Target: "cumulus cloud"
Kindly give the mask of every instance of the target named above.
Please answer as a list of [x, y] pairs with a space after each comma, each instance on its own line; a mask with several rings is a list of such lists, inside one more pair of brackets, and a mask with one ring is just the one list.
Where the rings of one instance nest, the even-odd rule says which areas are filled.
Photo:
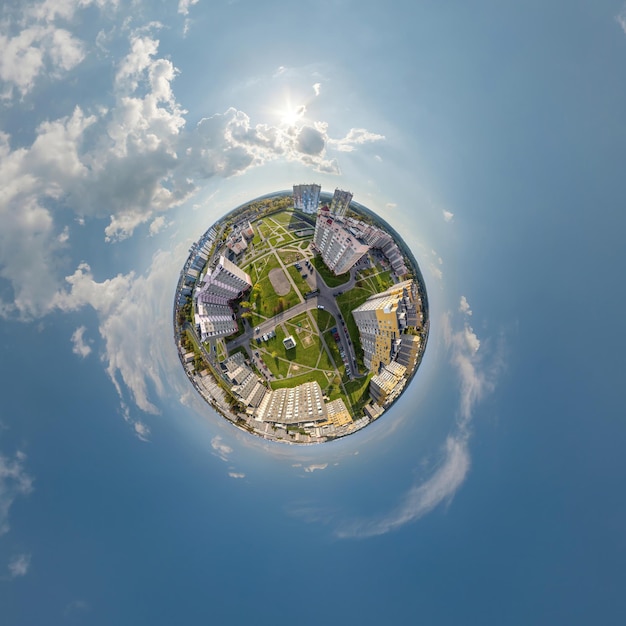
[[310, 126], [304, 126], [298, 133], [296, 144], [298, 151], [312, 156], [321, 154], [325, 146], [325, 141], [324, 137], [320, 131]]
[[91, 347], [85, 342], [83, 337], [86, 330], [86, 326], [81, 326], [76, 329], [72, 335], [71, 339], [72, 343], [72, 349], [73, 353], [78, 355], [83, 358], [87, 357], [91, 352]]
[[[32, 25], [23, 29], [15, 35], [0, 31], [0, 79], [9, 86], [5, 99], [11, 96], [13, 87], [17, 88], [21, 95], [25, 95], [33, 89], [36, 79], [45, 72], [49, 76], [58, 76], [62, 71], [67, 72], [83, 60], [85, 54], [83, 44], [66, 30], [45, 25]], [[0, 23], [0, 29], [6, 28], [6, 23]]]
[[318, 83], [313, 84], [313, 89], [316, 96], [320, 96], [319, 95], [321, 91], [321, 83], [317, 82]]
[[26, 575], [29, 569], [31, 560], [31, 555], [27, 554], [21, 554], [12, 558], [9, 562], [8, 567], [9, 573], [9, 577], [12, 579], [24, 576]]
[[190, 6], [197, 4], [198, 0], [179, 0], [178, 7], [178, 13], [184, 15], [188, 15]]
[[455, 215], [451, 212], [447, 210], [443, 210], [443, 217], [445, 222], [450, 222], [453, 220], [454, 216]]
[[14, 457], [8, 457], [0, 453], [0, 535], [4, 534], [9, 531], [10, 526], [8, 521], [10, 509], [15, 499], [21, 496], [28, 495], [32, 490], [33, 479], [27, 472], [25, 468], [26, 455], [19, 450]]
[[149, 235], [154, 236], [163, 230], [168, 225], [164, 216], [160, 215], [154, 219], [151, 223], [149, 227]]
[[340, 139], [329, 139], [328, 144], [333, 147], [342, 152], [351, 152], [355, 150], [357, 146], [373, 142], [380, 141], [385, 139], [384, 135], [374, 133], [362, 128], [351, 128], [346, 136]]
[[[170, 310], [173, 294], [162, 288], [164, 284], [174, 285], [177, 272], [172, 262], [172, 252], [160, 251], [154, 255], [151, 266], [144, 276], [137, 276], [132, 272], [99, 282], [95, 280], [88, 264], [82, 263], [74, 273], [66, 278], [70, 290], [57, 296], [56, 303], [61, 310], [72, 311], [88, 305], [96, 311], [99, 321], [99, 331], [105, 344], [103, 357], [108, 374], [121, 398], [125, 397], [121, 382], [129, 390], [135, 405], [145, 412], [158, 414], [158, 409], [150, 398], [150, 392], [161, 398], [164, 390], [163, 375], [170, 370], [176, 359], [174, 347], [168, 353], [154, 337], [167, 336], [171, 330], [169, 317], [164, 312]], [[135, 424], [136, 433], [141, 436], [148, 434]]]
[[227, 461], [229, 456], [233, 451], [233, 450], [230, 446], [223, 442], [222, 437], [218, 435], [214, 437], [211, 441], [211, 445], [217, 456], [224, 461]]
[[460, 299], [459, 310], [461, 312], [466, 315], [471, 316], [473, 313], [467, 299], [463, 294]]
[[108, 6], [115, 8], [118, 0], [45, 0], [25, 6], [20, 14], [7, 12], [7, 16], [0, 23], [0, 82], [4, 83], [4, 99], [11, 99], [14, 88], [24, 97], [33, 89], [38, 79], [44, 77], [48, 80], [61, 78], [84, 60], [86, 53], [86, 45], [66, 29], [59, 25], [59, 21], [66, 23], [74, 19], [78, 11], [91, 5], [103, 9]]
[[244, 112], [230, 107], [225, 113], [202, 119], [189, 139], [187, 151], [189, 170], [195, 177], [206, 178], [214, 176], [227, 177], [239, 174], [252, 167], [257, 167], [279, 158], [289, 161], [297, 161], [309, 166], [316, 171], [338, 174], [339, 170], [336, 161], [326, 157], [325, 147], [329, 140], [326, 131], [326, 125], [320, 123], [309, 125], [281, 127], [264, 124], [252, 124], [250, 117]]

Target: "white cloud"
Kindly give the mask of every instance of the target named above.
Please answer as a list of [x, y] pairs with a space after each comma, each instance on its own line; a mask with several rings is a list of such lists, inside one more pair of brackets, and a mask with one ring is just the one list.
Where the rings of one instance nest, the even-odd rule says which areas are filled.
[[459, 310], [461, 312], [465, 314], [466, 315], [471, 316], [473, 313], [467, 300], [465, 296], [463, 294], [460, 299]]
[[17, 497], [29, 494], [32, 490], [33, 479], [26, 471], [24, 465], [26, 457], [24, 453], [18, 451], [13, 458], [8, 457], [0, 453], [0, 535], [5, 534], [10, 529], [8, 520], [10, 508]]
[[304, 467], [304, 471], [308, 473], [311, 473], [317, 470], [323, 470], [327, 468], [328, 467], [328, 463], [325, 463], [321, 464], [311, 464], [307, 466]]
[[93, 4], [100, 9], [117, 6], [117, 0], [46, 0], [42, 2], [36, 2], [24, 7], [21, 13], [8, 14], [0, 23], [0, 81], [5, 82], [4, 99], [10, 98], [15, 87], [23, 97], [27, 95], [34, 87], [37, 80], [41, 77], [56, 79], [61, 77], [82, 62], [86, 54], [86, 45], [65, 29], [59, 26], [59, 20], [66, 24], [72, 21], [78, 11]]
[[76, 329], [72, 335], [71, 340], [73, 345], [72, 349], [73, 353], [78, 355], [84, 358], [91, 353], [91, 347], [84, 342], [83, 335], [86, 330], [86, 326], [81, 326]]
[[184, 15], [188, 15], [190, 6], [197, 4], [198, 0], [179, 0], [178, 7], [178, 13]]
[[24, 28], [14, 36], [9, 35], [6, 22], [5, 22], [0, 24], [0, 79], [9, 86], [7, 93], [10, 98], [12, 87], [16, 87], [23, 96], [33, 89], [36, 79], [45, 72], [48, 77], [58, 77], [72, 69], [82, 61], [85, 55], [84, 44], [70, 34], [67, 30], [51, 26], [34, 24]]
[[626, 32], [626, 3], [622, 8], [619, 14], [615, 18], [618, 23], [624, 32], [625, 34]]
[[228, 473], [229, 477], [236, 479], [241, 479], [245, 478], [245, 474], [243, 473], [231, 471]]
[[16, 556], [10, 561], [8, 565], [9, 575], [11, 579], [24, 576], [26, 575], [29, 569], [31, 560], [31, 555], [25, 554], [21, 554]]
[[154, 236], [160, 232], [168, 226], [168, 225], [164, 216], [160, 215], [154, 219], [151, 223], [149, 227], [149, 235]]
[[357, 146], [372, 142], [380, 141], [385, 139], [384, 135], [377, 134], [361, 128], [351, 128], [345, 137], [341, 139], [329, 139], [328, 144], [334, 148], [342, 152], [351, 152], [355, 150]]
[[164, 388], [163, 377], [171, 368], [176, 359], [175, 349], [173, 345], [166, 348], [153, 338], [167, 336], [171, 333], [171, 320], [165, 312], [170, 310], [173, 296], [163, 285], [175, 285], [176, 267], [172, 262], [173, 252], [158, 251], [154, 256], [150, 267], [146, 275], [137, 277], [133, 272], [99, 282], [95, 281], [88, 264], [81, 264], [75, 272], [66, 278], [71, 290], [56, 297], [57, 306], [64, 311], [76, 310], [84, 306], [90, 306], [97, 312], [99, 320], [99, 331], [105, 343], [104, 355], [107, 371], [121, 398], [125, 398], [121, 383], [130, 391], [134, 403], [143, 411], [150, 413], [158, 413], [158, 409], [150, 398], [150, 391], [162, 398]]
[[221, 436], [217, 435], [211, 441], [211, 445], [217, 456], [224, 461], [227, 461], [229, 456], [233, 451], [231, 447], [223, 442]]
[[384, 534], [422, 517], [444, 501], [449, 501], [465, 478], [469, 469], [470, 461], [467, 444], [467, 436], [458, 434], [447, 438], [443, 454], [443, 458], [438, 468], [428, 480], [421, 484], [412, 486], [404, 496], [401, 503], [397, 508], [377, 519], [359, 521], [340, 527], [336, 534], [340, 538], [360, 538]]
[[313, 89], [316, 96], [319, 96], [321, 91], [321, 83], [317, 82], [318, 83], [313, 84]]
[[134, 429], [137, 436], [140, 440], [145, 442], [149, 441], [150, 430], [148, 426], [143, 422], [139, 420], [135, 420], [133, 424]]
[[443, 210], [442, 213], [443, 213], [443, 217], [445, 222], [450, 222], [453, 220], [454, 216], [455, 215], [451, 212], [446, 210]]

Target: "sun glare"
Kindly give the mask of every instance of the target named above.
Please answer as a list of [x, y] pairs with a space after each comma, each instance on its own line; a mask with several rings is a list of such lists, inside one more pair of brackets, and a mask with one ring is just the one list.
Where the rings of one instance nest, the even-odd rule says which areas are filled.
[[292, 106], [288, 105], [283, 109], [280, 110], [278, 114], [280, 119], [281, 124], [291, 127], [297, 124], [299, 120], [303, 117], [306, 111], [306, 106], [302, 104], [298, 106]]

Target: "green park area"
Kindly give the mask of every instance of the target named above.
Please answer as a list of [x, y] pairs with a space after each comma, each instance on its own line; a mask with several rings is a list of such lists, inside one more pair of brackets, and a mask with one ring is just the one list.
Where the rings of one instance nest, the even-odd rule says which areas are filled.
[[[295, 386], [304, 382], [317, 381], [324, 392], [340, 398], [341, 370], [337, 370], [335, 363], [342, 364], [334, 340], [326, 349], [324, 342], [330, 333], [322, 333], [333, 318], [326, 312], [318, 309], [302, 313], [276, 326], [276, 336], [266, 341], [252, 342], [252, 349], [258, 353], [276, 380], [271, 383], [273, 389]], [[293, 337], [296, 345], [288, 350], [282, 342], [287, 336]]]

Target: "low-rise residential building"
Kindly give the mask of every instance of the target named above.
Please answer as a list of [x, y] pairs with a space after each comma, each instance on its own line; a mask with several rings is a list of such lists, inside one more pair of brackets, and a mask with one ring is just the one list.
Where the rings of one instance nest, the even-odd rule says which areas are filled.
[[254, 372], [246, 363], [243, 354], [239, 353], [235, 353], [222, 363], [222, 367], [224, 371], [224, 375], [231, 385], [230, 390], [244, 406], [255, 408], [259, 406], [268, 391], [259, 378]]
[[291, 425], [320, 422], [326, 421], [327, 417], [326, 407], [321, 389], [318, 382], [314, 381], [305, 383], [296, 387], [279, 389], [268, 392], [262, 400], [256, 412], [255, 419], [265, 422], [269, 422], [279, 425]]
[[327, 419], [326, 421], [319, 424], [320, 427], [330, 425], [337, 427], [343, 426], [352, 423], [352, 418], [342, 398], [335, 399], [337, 400], [326, 403]]

